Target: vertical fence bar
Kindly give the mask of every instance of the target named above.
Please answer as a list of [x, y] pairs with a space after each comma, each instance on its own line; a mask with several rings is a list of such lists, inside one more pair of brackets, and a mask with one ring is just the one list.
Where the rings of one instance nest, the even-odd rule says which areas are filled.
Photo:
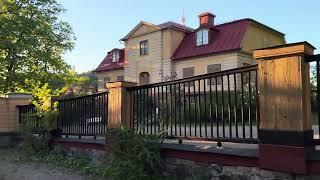
[[178, 84], [174, 84], [174, 94], [173, 92], [174, 98], [173, 96], [174, 104], [174, 135], [177, 136], [177, 105], [176, 92], [177, 94], [176, 89], [176, 85]]
[[161, 96], [159, 95], [161, 95], [160, 90], [160, 86], [158, 86], [157, 89], [157, 101], [156, 105], [157, 103], [156, 108], [158, 108], [154, 111], [156, 111], [156, 115], [158, 122], [158, 129], [157, 133], [160, 133], [161, 131], [161, 126], [160, 111], [160, 100]]
[[144, 104], [146, 105], [146, 109], [144, 121], [144, 124], [145, 128], [144, 126], [145, 131], [144, 134], [148, 134], [148, 90], [149, 89], [145, 88], [145, 95], [144, 93], [145, 99]]
[[211, 138], [213, 138], [213, 104], [212, 100], [213, 102], [212, 95], [212, 78], [209, 78], [209, 84], [210, 100], [210, 128]]
[[252, 135], [253, 132], [251, 131], [253, 131], [252, 126], [251, 111], [252, 106], [251, 99], [251, 71], [248, 72], [249, 74], [248, 82], [249, 81], [248, 87], [249, 91], [248, 90], [249, 96], [248, 94], [249, 102], [249, 110], [248, 108], [249, 119], [248, 117], [249, 121], [250, 135], [250, 138], [254, 137]]
[[196, 89], [195, 85], [196, 83], [195, 81], [191, 81], [193, 82], [193, 91], [194, 105], [194, 127], [195, 125], [194, 129], [194, 133], [195, 135], [193, 136], [197, 136], [197, 102], [196, 93]]
[[[258, 72], [256, 69], [255, 73], [256, 77], [255, 78], [255, 87], [256, 93], [255, 91], [256, 97], [256, 125], [257, 123], [256, 127], [257, 133], [260, 131], [259, 130], [260, 116], [260, 112], [259, 97], [258, 82]], [[259, 134], [256, 135], [258, 136], [256, 137], [259, 138]]]
[[217, 77], [215, 77], [215, 92], [216, 100], [215, 107], [216, 123], [216, 128], [217, 138], [221, 137], [220, 136], [219, 129], [219, 118], [218, 114], [219, 110], [219, 103], [218, 92], [218, 88], [217, 83], [218, 85]]
[[221, 94], [222, 94], [221, 98], [222, 102], [221, 100], [222, 108], [221, 106], [222, 110], [221, 108], [222, 114], [222, 126], [223, 138], [225, 138], [225, 121], [224, 114], [225, 116], [224, 112], [224, 108], [225, 104], [224, 99], [224, 85], [223, 76], [221, 76]]
[[145, 123], [145, 117], [144, 119], [145, 114], [144, 110], [145, 108], [144, 106], [145, 102], [144, 104], [145, 100], [145, 94], [144, 89], [140, 89], [140, 97], [141, 97], [140, 101], [139, 105], [140, 103], [140, 119], [141, 117], [140, 128], [141, 134], [144, 134], [145, 132], [145, 127], [144, 129]]
[[141, 134], [141, 118], [140, 120], [141, 114], [141, 108], [140, 104], [141, 98], [141, 90], [136, 90], [137, 98], [136, 103], [137, 107], [136, 112], [137, 126], [136, 126], [137, 128], [137, 132], [138, 130]]
[[107, 122], [103, 124], [105, 124], [104, 127], [104, 133], [106, 133], [107, 125], [109, 121], [108, 117], [109, 117], [108, 113], [109, 114], [108, 108], [109, 102], [109, 93], [106, 94], [106, 100], [105, 98], [106, 104], [105, 102], [106, 106], [104, 106], [106, 113], [106, 117], [105, 120]]
[[184, 114], [183, 112], [184, 127], [184, 134], [185, 138], [187, 136], [186, 131], [187, 133], [186, 128], [186, 85], [184, 81], [183, 84], [183, 110]]
[[320, 107], [320, 86], [319, 88], [320, 84], [320, 63], [318, 62], [320, 62], [318, 59], [316, 62], [316, 87], [317, 85], [316, 89], [316, 93], [317, 105], [318, 110], [317, 113], [318, 129], [319, 135], [320, 133], [320, 112], [319, 107], [320, 109], [319, 105]]
[[229, 128], [229, 138], [233, 137], [232, 136], [232, 131], [231, 116], [231, 99], [230, 84], [230, 77], [231, 76], [227, 75], [227, 79], [228, 83], [227, 82], [228, 90], [228, 112]]
[[150, 91], [150, 95], [148, 100], [150, 109], [149, 112], [150, 110], [149, 114], [150, 112], [150, 134], [154, 133], [153, 132], [153, 125], [154, 127], [153, 120], [153, 102], [152, 104], [153, 99], [153, 95], [152, 93], [153, 89], [151, 86]]
[[205, 132], [205, 137], [207, 137], [207, 107], [206, 92], [206, 79], [203, 79], [203, 90], [204, 104], [204, 118]]
[[201, 127], [202, 129], [201, 124], [202, 124], [201, 121], [201, 112], [202, 114], [201, 107], [201, 92], [200, 85], [201, 87], [200, 80], [196, 81], [198, 82], [198, 105], [199, 111], [198, 116], [199, 114], [198, 118], [199, 122], [199, 131], [200, 129], [199, 134], [201, 138], [202, 136], [202, 131]]
[[170, 135], [174, 134], [173, 133], [172, 123], [173, 111], [173, 98], [174, 100], [173, 95], [175, 93], [172, 93], [172, 88], [173, 90], [172, 85], [170, 85]]
[[191, 132], [192, 127], [191, 112], [191, 100], [190, 85], [190, 81], [188, 81], [188, 110], [189, 120], [188, 118], [189, 122], [189, 134], [191, 137], [191, 134], [192, 130]]
[[161, 111], [160, 118], [162, 128], [161, 131], [164, 131], [165, 123], [166, 119], [165, 121], [165, 117], [164, 115], [167, 108], [164, 103], [164, 89], [163, 87], [165, 86], [161, 86], [161, 104], [159, 101], [159, 107]]
[[243, 84], [244, 86], [243, 79], [243, 73], [241, 73], [241, 112], [242, 128], [242, 138], [245, 138], [245, 127], [244, 112], [244, 88]]
[[234, 118], [235, 128], [236, 138], [238, 138], [238, 128], [237, 113], [237, 85], [236, 76], [236, 72], [234, 75], [234, 94], [235, 92], [234, 99]]
[[178, 99], [178, 103], [179, 101], [178, 106], [178, 111], [179, 125], [179, 135], [180, 137], [182, 133], [181, 128], [182, 125], [181, 120], [181, 104], [182, 106], [181, 99], [181, 87], [179, 82], [178, 84], [178, 89], [179, 93], [177, 94], [179, 94]]
[[169, 126], [170, 116], [169, 118], [170, 114], [170, 109], [171, 111], [168, 99], [168, 93], [169, 89], [167, 85], [165, 87], [165, 97], [166, 97], [165, 101], [167, 110], [166, 111], [166, 122], [165, 120], [166, 124], [166, 129], [168, 135], [169, 132]]
[[103, 113], [101, 107], [102, 109], [101, 105], [102, 107], [102, 96], [99, 95], [98, 98], [98, 112], [99, 116], [98, 114], [99, 120], [99, 127], [98, 125], [99, 129], [98, 127], [99, 134], [102, 134], [102, 127], [103, 123], [102, 119], [104, 119], [102, 117]]

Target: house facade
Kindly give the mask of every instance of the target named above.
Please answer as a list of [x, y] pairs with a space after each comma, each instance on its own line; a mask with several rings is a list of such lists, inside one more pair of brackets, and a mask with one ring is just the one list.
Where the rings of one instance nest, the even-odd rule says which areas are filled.
[[208, 13], [199, 14], [199, 27], [196, 29], [190, 28], [183, 25], [172, 22], [168, 22], [157, 25], [145, 22], [141, 22], [135, 27], [121, 40], [125, 45], [125, 49], [115, 49], [110, 51], [95, 71], [98, 77], [99, 86], [98, 91], [105, 91], [105, 82], [119, 81], [123, 80], [125, 81], [136, 82], [140, 85], [167, 81], [226, 70], [241, 67], [248, 65], [255, 64], [252, 55], [252, 51], [256, 49], [285, 44], [286, 43], [284, 34], [252, 19], [243, 19], [217, 25], [214, 23], [215, 15]]

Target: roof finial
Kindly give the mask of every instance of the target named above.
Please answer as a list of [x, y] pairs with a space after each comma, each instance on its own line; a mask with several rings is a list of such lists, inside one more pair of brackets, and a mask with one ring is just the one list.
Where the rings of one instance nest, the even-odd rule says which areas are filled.
[[184, 26], [185, 26], [186, 18], [184, 16], [184, 7], [182, 10], [182, 16], [180, 18], [180, 24]]

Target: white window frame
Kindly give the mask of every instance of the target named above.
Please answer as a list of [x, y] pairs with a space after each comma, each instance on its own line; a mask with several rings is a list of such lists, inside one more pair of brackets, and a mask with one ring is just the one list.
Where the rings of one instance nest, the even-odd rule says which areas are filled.
[[118, 51], [114, 51], [113, 53], [112, 51], [112, 62], [118, 62], [119, 60], [119, 52]]
[[148, 55], [149, 51], [149, 49], [148, 44], [149, 46], [148, 42], [149, 44], [148, 40], [142, 40], [144, 41], [140, 41], [140, 45], [139, 49], [140, 51], [140, 55]]
[[197, 31], [196, 34], [196, 45], [198, 46], [207, 45], [209, 42], [209, 29], [201, 29]]

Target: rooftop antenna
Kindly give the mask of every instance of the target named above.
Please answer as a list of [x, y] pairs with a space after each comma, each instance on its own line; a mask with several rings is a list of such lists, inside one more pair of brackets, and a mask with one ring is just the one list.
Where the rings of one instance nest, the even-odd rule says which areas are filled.
[[180, 18], [180, 24], [184, 26], [185, 26], [186, 19], [184, 15], [184, 7], [182, 10], [182, 16]]

